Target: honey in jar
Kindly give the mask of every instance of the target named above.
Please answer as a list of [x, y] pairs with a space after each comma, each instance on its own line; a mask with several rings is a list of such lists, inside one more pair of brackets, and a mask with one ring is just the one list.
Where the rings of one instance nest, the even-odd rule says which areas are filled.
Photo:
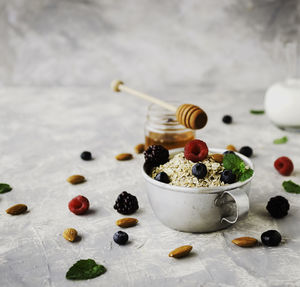
[[184, 147], [186, 143], [194, 139], [195, 137], [195, 131], [187, 128], [179, 124], [176, 118], [176, 114], [159, 106], [153, 104], [148, 107], [147, 118], [145, 125], [145, 148], [147, 148], [151, 145], [161, 145], [168, 149], [172, 149], [177, 148]]

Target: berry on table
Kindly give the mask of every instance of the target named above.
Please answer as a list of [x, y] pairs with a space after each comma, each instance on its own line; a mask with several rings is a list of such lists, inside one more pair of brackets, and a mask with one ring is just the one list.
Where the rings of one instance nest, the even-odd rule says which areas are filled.
[[192, 162], [196, 162], [204, 160], [207, 157], [208, 153], [208, 148], [205, 142], [197, 139], [191, 141], [186, 144], [184, 150], [184, 154], [185, 158], [192, 161]]
[[157, 174], [154, 178], [156, 180], [164, 183], [168, 183], [166, 184], [170, 183], [170, 180], [168, 176], [165, 172], [161, 172]]
[[232, 116], [228, 115], [224, 115], [222, 119], [222, 121], [226, 124], [231, 124], [232, 122]]
[[287, 215], [290, 207], [289, 203], [287, 199], [281, 196], [275, 196], [277, 197], [272, 197], [268, 202], [266, 208], [272, 217], [277, 218], [281, 218]]
[[240, 153], [248, 157], [251, 157], [253, 153], [253, 151], [251, 147], [247, 146], [243, 146], [239, 151], [239, 153]]
[[220, 180], [226, 184], [230, 184], [235, 182], [236, 180], [236, 175], [230, 170], [225, 170], [221, 173], [221, 177]]
[[81, 159], [87, 161], [92, 160], [92, 156], [91, 152], [87, 151], [83, 151], [81, 154]]
[[201, 163], [196, 163], [192, 168], [192, 173], [196, 178], [201, 179], [205, 177], [207, 173], [207, 169], [205, 164]]
[[280, 233], [278, 231], [274, 230], [269, 230], [263, 233], [262, 232], [261, 239], [262, 243], [267, 246], [278, 246], [280, 243], [282, 238]]
[[116, 232], [113, 236], [113, 239], [117, 244], [122, 245], [126, 244], [127, 240], [128, 242], [128, 238], [129, 238], [127, 233], [122, 231], [120, 231]]
[[130, 194], [125, 191], [123, 191], [118, 197], [115, 203], [114, 208], [115, 209], [120, 213], [124, 215], [126, 215], [134, 213], [139, 207], [137, 199], [135, 196]]
[[150, 163], [154, 166], [158, 166], [168, 162], [169, 158], [169, 152], [167, 149], [160, 145], [152, 145], [148, 147], [148, 148], [144, 153], [145, 161], [148, 163]]
[[288, 176], [292, 173], [294, 168], [293, 163], [288, 157], [282, 156], [284, 157], [280, 157], [274, 162], [274, 166], [275, 168], [281, 175]]
[[69, 202], [68, 206], [70, 211], [77, 215], [81, 215], [85, 213], [86, 213], [89, 208], [89, 202], [87, 198], [81, 195], [78, 195], [78, 196], [74, 198]]

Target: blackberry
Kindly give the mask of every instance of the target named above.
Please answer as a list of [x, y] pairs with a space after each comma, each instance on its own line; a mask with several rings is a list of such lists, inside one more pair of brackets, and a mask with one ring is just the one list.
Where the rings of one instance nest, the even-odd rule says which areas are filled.
[[85, 151], [81, 153], [81, 159], [86, 160], [84, 161], [88, 161], [92, 159], [92, 157], [91, 152], [87, 151]]
[[148, 147], [148, 148], [144, 153], [145, 160], [147, 163], [151, 163], [154, 166], [158, 166], [167, 162], [168, 162], [169, 158], [169, 152], [167, 149], [160, 145], [152, 145]]
[[123, 191], [118, 197], [115, 203], [114, 208], [115, 209], [120, 213], [124, 215], [128, 215], [133, 213], [139, 208], [137, 198], [129, 193], [128, 193], [125, 191]]
[[129, 238], [127, 233], [122, 231], [120, 231], [116, 232], [113, 236], [113, 239], [117, 244], [122, 245], [126, 244], [127, 240], [128, 242], [128, 238]]
[[167, 183], [170, 183], [170, 180], [168, 176], [165, 172], [161, 172], [157, 174], [154, 179], [161, 182], [169, 184]]
[[274, 230], [269, 230], [263, 233], [262, 232], [261, 239], [262, 243], [267, 246], [278, 246], [280, 243], [282, 238], [280, 233], [278, 231]]
[[229, 115], [225, 115], [224, 117], [223, 115], [222, 121], [226, 124], [231, 124], [232, 122], [232, 117]]
[[281, 218], [287, 215], [290, 206], [288, 200], [285, 198], [281, 196], [275, 196], [277, 197], [273, 197], [269, 200], [267, 205], [266, 208], [272, 217], [277, 218]]
[[253, 151], [251, 147], [247, 146], [243, 146], [240, 150], [239, 152], [244, 155], [248, 157], [251, 157], [253, 153]]

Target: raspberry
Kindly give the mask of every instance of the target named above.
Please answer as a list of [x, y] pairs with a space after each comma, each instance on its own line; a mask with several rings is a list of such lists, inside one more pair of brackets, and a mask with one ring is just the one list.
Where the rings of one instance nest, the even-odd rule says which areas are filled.
[[186, 144], [184, 150], [184, 154], [185, 158], [192, 161], [192, 162], [196, 162], [204, 160], [207, 157], [208, 153], [208, 148], [205, 142], [204, 142], [200, 140], [196, 139], [191, 141]]
[[79, 195], [71, 200], [68, 205], [70, 211], [77, 215], [80, 215], [86, 213], [89, 208], [89, 202], [87, 198], [81, 195]]
[[281, 175], [288, 176], [292, 173], [294, 168], [293, 163], [288, 157], [283, 156], [283, 157], [278, 158], [274, 163], [274, 166], [275, 168]]
[[268, 202], [266, 208], [272, 217], [277, 218], [281, 218], [287, 215], [290, 207], [289, 203], [287, 199], [281, 196], [275, 196], [277, 197], [272, 197]]

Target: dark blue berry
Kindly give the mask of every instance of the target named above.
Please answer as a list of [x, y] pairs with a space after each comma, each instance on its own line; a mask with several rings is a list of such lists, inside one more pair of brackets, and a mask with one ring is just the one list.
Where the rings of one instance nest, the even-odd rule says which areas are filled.
[[281, 218], [287, 215], [290, 206], [288, 200], [285, 198], [281, 196], [275, 196], [277, 197], [273, 197], [269, 200], [267, 205], [266, 208], [272, 217], [277, 218]]
[[88, 161], [92, 159], [92, 157], [91, 152], [87, 151], [85, 151], [81, 153], [81, 158], [86, 161]]
[[127, 233], [122, 231], [120, 231], [116, 232], [113, 236], [113, 239], [117, 244], [122, 245], [126, 244], [126, 243], [128, 240], [128, 235]]
[[239, 152], [244, 155], [248, 157], [251, 157], [253, 153], [253, 151], [251, 147], [247, 146], [243, 146], [240, 150]]
[[221, 173], [221, 176], [220, 180], [225, 183], [228, 184], [234, 183], [236, 180], [236, 175], [230, 170], [225, 170]]
[[201, 163], [199, 163], [195, 164], [192, 168], [192, 174], [199, 179], [201, 179], [205, 177], [207, 173], [207, 170], [206, 165]]
[[223, 116], [223, 117], [222, 121], [226, 124], [231, 124], [232, 122], [232, 117], [230, 115], [227, 115]]
[[261, 239], [262, 243], [267, 246], [278, 246], [280, 243], [282, 238], [280, 233], [278, 231], [274, 230], [269, 230], [263, 233], [262, 232]]
[[170, 180], [168, 176], [165, 172], [161, 172], [157, 174], [154, 178], [155, 180], [165, 183], [170, 183]]
[[223, 154], [225, 155], [226, 154], [235, 154], [234, 151], [225, 151]]

